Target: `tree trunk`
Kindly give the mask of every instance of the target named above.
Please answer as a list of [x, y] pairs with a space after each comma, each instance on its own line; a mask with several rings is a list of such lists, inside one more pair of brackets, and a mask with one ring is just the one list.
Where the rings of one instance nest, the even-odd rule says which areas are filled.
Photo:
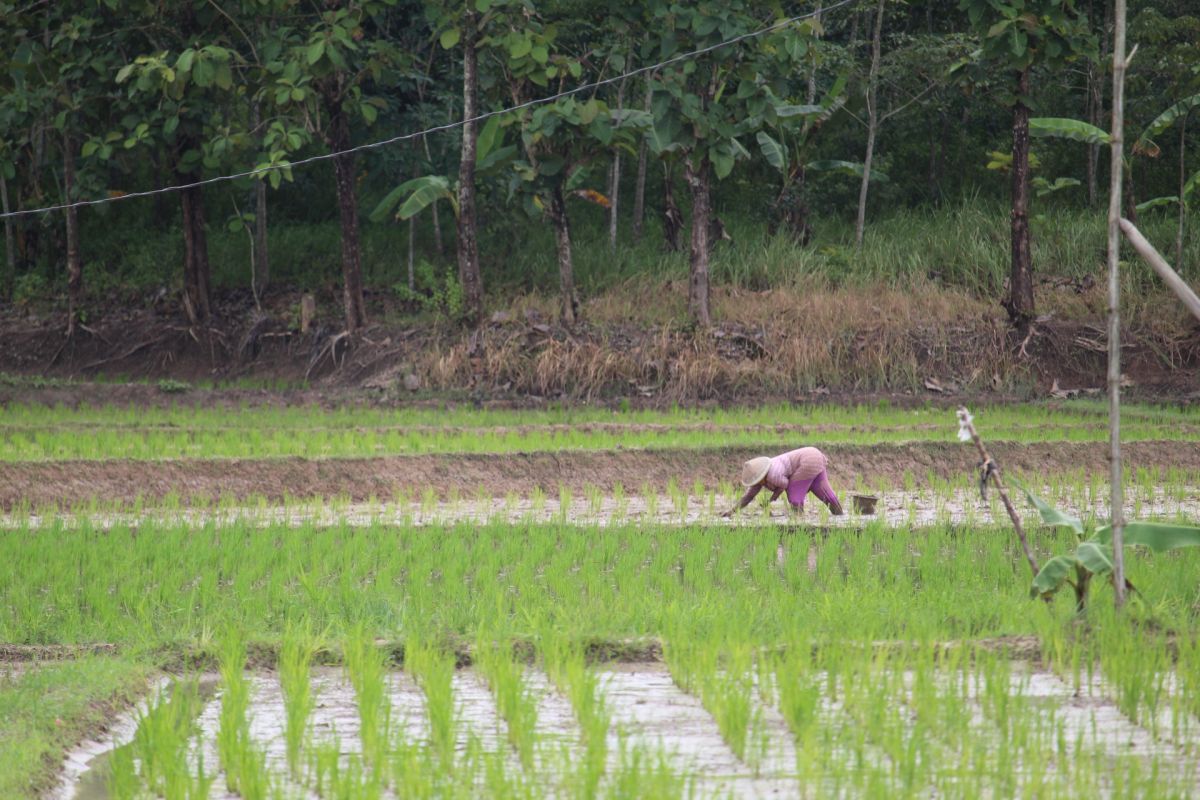
[[1125, 46], [1126, 0], [1115, 0], [1114, 7], [1113, 75], [1110, 180], [1107, 239], [1108, 295], [1108, 363], [1107, 382], [1109, 405], [1110, 439], [1110, 522], [1112, 530], [1113, 565], [1113, 581], [1116, 609], [1121, 609], [1125, 599], [1123, 544], [1124, 517], [1120, 434], [1120, 286], [1119, 275], [1120, 215], [1122, 194], [1124, 121], [1123, 116], [1124, 76], [1126, 68]]
[[[639, 146], [638, 164], [633, 211], [632, 230], [632, 238], [635, 243], [639, 241], [643, 233], [644, 221], [644, 206], [647, 171], [647, 162], [648, 146], [644, 136]], [[643, 110], [650, 111], [652, 95], [648, 80]]]
[[[1010, 320], [1022, 327], [1028, 324], [1033, 315], [1034, 304], [1029, 223], [1029, 108], [1018, 100], [1013, 111], [1013, 134], [1011, 180], [1011, 260], [1009, 294], [1003, 304], [1008, 312]], [[1028, 96], [1029, 87], [1029, 69], [1017, 73], [1017, 97]]]
[[682, 248], [682, 240], [683, 220], [682, 215], [675, 200], [673, 189], [673, 177], [670, 165], [664, 162], [664, 195], [663, 218], [664, 247], [669, 252], [679, 252]]
[[[1100, 128], [1104, 115], [1104, 91], [1103, 68], [1108, 62], [1110, 46], [1109, 32], [1112, 27], [1112, 16], [1113, 4], [1105, 1], [1099, 49], [1099, 60], [1092, 67], [1098, 73], [1091, 85], [1093, 118], [1089, 118], [1089, 122]], [[1098, 200], [1098, 185], [1101, 162], [1100, 157], [1100, 144], [1088, 145], [1089, 157], [1095, 159], [1096, 170], [1088, 186], [1089, 204], [1094, 206]]]
[[[6, 216], [4, 221], [6, 258], [6, 273], [0, 277], [0, 298], [8, 297], [12, 283], [15, 279], [16, 263], [16, 251], [13, 218]], [[0, 172], [0, 203], [5, 214], [11, 213], [10, 203], [6, 178]]]
[[1178, 222], [1175, 245], [1175, 269], [1183, 271], [1183, 252], [1185, 232], [1185, 225], [1188, 209], [1184, 192], [1188, 176], [1186, 170], [1186, 128], [1190, 111], [1188, 111], [1180, 122], [1179, 161]]
[[609, 195], [609, 206], [608, 213], [609, 231], [608, 229], [610, 251], [615, 251], [617, 245], [619, 214], [619, 194], [621, 167], [621, 157], [619, 151], [613, 155], [610, 170], [608, 187]]
[[[184, 262], [184, 307], [190, 321], [194, 324], [207, 321], [211, 314], [209, 283], [209, 269], [203, 201], [203, 191], [199, 186], [180, 190], [185, 245]], [[180, 175], [181, 182], [191, 181], [190, 175]]]
[[[343, 285], [343, 301], [346, 330], [352, 334], [367, 323], [362, 279], [360, 243], [355, 178], [355, 158], [352, 153], [333, 158], [341, 234], [341, 253]], [[334, 102], [326, 104], [331, 114], [329, 144], [332, 151], [346, 150], [350, 145], [349, 121], [338, 103]]]
[[462, 146], [459, 170], [459, 214], [457, 224], [457, 253], [459, 277], [464, 292], [465, 310], [471, 324], [478, 324], [483, 315], [483, 289], [478, 256], [477, 227], [475, 204], [475, 171], [477, 136], [476, 123], [471, 121], [477, 114], [477, 95], [478, 89], [475, 20], [475, 13], [468, 10], [464, 24], [464, 34], [462, 40], [464, 52], [463, 114], [465, 122], [462, 129]]
[[807, 246], [811, 238], [811, 228], [807, 222], [810, 211], [807, 201], [806, 191], [807, 171], [806, 164], [800, 163], [796, 169], [794, 181], [790, 185], [785, 182], [775, 202], [784, 229], [800, 246]]
[[868, 81], [867, 98], [868, 123], [866, 151], [863, 163], [863, 172], [859, 194], [855, 234], [856, 248], [861, 248], [864, 234], [866, 206], [869, 188], [870, 174], [878, 125], [877, 90], [879, 64], [881, 56], [881, 37], [884, 12], [884, 0], [879, 0], [877, 7], [876, 16], [872, 40], [872, 56]]
[[1124, 166], [1125, 182], [1123, 192], [1123, 196], [1125, 207], [1125, 217], [1136, 224], [1138, 220], [1135, 179], [1134, 170], [1134, 158], [1131, 156]]
[[412, 215], [409, 219], [408, 241], [407, 254], [407, 286], [410, 293], [415, 291], [415, 227], [416, 215]]
[[937, 152], [939, 141], [938, 129], [940, 123], [931, 117], [929, 121], [929, 156], [927, 168], [927, 193], [931, 203], [936, 203], [937, 193], [936, 167], [937, 163]]
[[699, 327], [706, 328], [710, 326], [709, 291], [709, 230], [711, 211], [711, 171], [707, 160], [701, 157], [699, 165], [694, 167], [690, 161], [685, 162], [685, 176], [689, 187], [692, 203], [691, 235], [690, 242], [688, 306], [693, 320]]
[[[444, 256], [444, 250], [442, 233], [438, 203], [432, 203], [432, 219], [433, 223], [435, 252], [439, 259]], [[421, 138], [425, 156], [427, 161], [432, 165], [432, 159], [427, 137], [423, 135]]]
[[[268, 243], [267, 190], [266, 181], [259, 179], [255, 185], [255, 212], [253, 278], [253, 291], [257, 302], [268, 286], [270, 277]], [[260, 106], [256, 103], [253, 110], [255, 129], [260, 125]]]
[[[64, 210], [66, 226], [66, 252], [68, 283], [68, 301], [67, 336], [73, 335], [81, 301], [82, 281], [82, 266], [80, 249], [77, 208], [69, 207]], [[67, 203], [73, 202], [75, 182], [75, 161], [74, 144], [70, 135], [64, 134], [63, 141], [63, 155], [64, 195]]]
[[[609, 243], [610, 251], [616, 251], [619, 222], [619, 201], [621, 170], [621, 152], [617, 149], [613, 155], [610, 172], [608, 189], [609, 207]], [[625, 86], [625, 79], [618, 87], [617, 106], [618, 113], [623, 112], [623, 105]]]
[[572, 249], [569, 219], [561, 184], [556, 184], [551, 192], [548, 210], [555, 232], [557, 261], [559, 269], [562, 317], [563, 322], [569, 327], [575, 324], [579, 317], [579, 303], [574, 283]]
[[[810, 43], [809, 50], [811, 61], [811, 67], [807, 76], [806, 97], [806, 103], [811, 106], [815, 103], [816, 88], [817, 57]], [[823, 7], [823, 3], [819, 0], [814, 15], [814, 22], [818, 30], [820, 29]]]
[[[1086, 153], [1085, 180], [1088, 207], [1095, 207], [1098, 189], [1097, 168], [1099, 157], [1099, 145], [1088, 144]], [[1086, 119], [1089, 124], [1098, 127], [1100, 122], [1100, 113], [1096, 96], [1096, 90], [1099, 83], [1094, 62], [1089, 61], [1087, 75], [1088, 86], [1087, 90]]]
[[[1097, 62], [1089, 58], [1087, 64], [1086, 72], [1085, 107], [1085, 118], [1088, 123], [1098, 127], [1100, 123], [1100, 101], [1097, 95], [1100, 84], [1100, 80], [1097, 71]], [[1099, 154], [1099, 146], [1089, 144], [1086, 149], [1085, 182], [1088, 206], [1094, 207], [1097, 195], [1097, 166]], [[1094, 0], [1088, 0], [1087, 15], [1089, 20], [1093, 19], [1094, 13]]]

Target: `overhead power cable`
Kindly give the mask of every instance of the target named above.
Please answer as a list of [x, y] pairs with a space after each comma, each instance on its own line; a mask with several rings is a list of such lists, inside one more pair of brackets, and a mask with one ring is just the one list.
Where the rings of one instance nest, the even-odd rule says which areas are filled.
[[164, 187], [36, 208], [0, 213], [0, 219], [53, 212], [67, 209], [102, 205], [139, 198], [174, 192], [252, 177], [258, 177], [277, 170], [289, 170], [342, 156], [379, 148], [458, 128], [470, 123], [476, 123], [498, 116], [545, 104], [644, 74], [745, 41], [850, 4], [856, 0], [840, 0], [827, 7], [777, 21], [763, 28], [728, 39], [718, 43], [677, 55], [654, 64], [644, 66], [607, 78], [583, 84], [551, 95], [538, 98], [498, 110], [486, 112], [467, 119], [457, 120], [420, 131], [402, 134], [381, 140], [354, 146], [343, 150], [315, 155], [298, 160]]

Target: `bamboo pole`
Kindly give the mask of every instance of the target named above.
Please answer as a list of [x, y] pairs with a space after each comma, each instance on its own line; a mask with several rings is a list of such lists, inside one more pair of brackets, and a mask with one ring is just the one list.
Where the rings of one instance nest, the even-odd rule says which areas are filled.
[[1120, 305], [1119, 260], [1123, 165], [1123, 97], [1125, 71], [1128, 64], [1125, 53], [1126, 23], [1126, 0], [1114, 0], [1113, 74], [1110, 179], [1107, 238], [1108, 292], [1108, 385], [1110, 436], [1110, 511], [1112, 533], [1114, 594], [1117, 610], [1124, 606], [1125, 596], [1123, 545], [1123, 496], [1120, 439]]
[[1136, 251], [1155, 271], [1195, 317], [1200, 320], [1200, 298], [1191, 288], [1172, 268], [1161, 254], [1152, 246], [1131, 221], [1122, 218], [1119, 223], [1122, 232]]

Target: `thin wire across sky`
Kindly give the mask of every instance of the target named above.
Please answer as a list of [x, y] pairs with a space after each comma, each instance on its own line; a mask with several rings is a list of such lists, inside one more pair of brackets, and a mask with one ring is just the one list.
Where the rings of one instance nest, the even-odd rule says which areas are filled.
[[293, 169], [340, 156], [379, 148], [458, 128], [470, 123], [477, 123], [493, 117], [552, 102], [570, 96], [622, 81], [632, 77], [661, 69], [675, 63], [697, 57], [771, 32], [787, 26], [851, 4], [855, 0], [840, 0], [829, 6], [799, 15], [777, 21], [766, 27], [728, 39], [718, 43], [677, 55], [668, 59], [522, 103], [414, 132], [403, 134], [337, 151], [310, 156], [299, 160], [199, 180], [192, 182], [94, 199], [0, 213], [0, 219], [48, 213], [67, 209], [102, 205], [128, 200], [180, 191], [251, 177], [260, 177], [276, 170]]

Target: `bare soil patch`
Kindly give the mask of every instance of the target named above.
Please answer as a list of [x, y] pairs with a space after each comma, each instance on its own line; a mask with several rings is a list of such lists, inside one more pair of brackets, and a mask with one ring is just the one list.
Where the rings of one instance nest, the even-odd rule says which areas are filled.
[[[346, 497], [354, 501], [391, 498], [399, 494], [418, 496], [430, 489], [443, 498], [455, 493], [461, 497], [527, 495], [536, 488], [553, 497], [563, 484], [577, 493], [589, 485], [609, 493], [618, 483], [629, 493], [648, 488], [663, 492], [670, 481], [688, 489], [698, 482], [709, 488], [735, 481], [737, 468], [744, 460], [762, 453], [746, 448], [720, 448], [701, 450], [672, 450], [425, 455], [364, 459], [328, 459], [109, 461], [73, 461], [0, 464], [0, 508], [11, 510], [19, 506], [70, 508], [97, 498], [105, 503], [159, 500], [171, 494], [188, 504], [196, 501], [325, 497]], [[972, 452], [956, 442], [871, 445], [831, 445], [824, 448], [830, 458], [830, 477], [835, 486], [902, 482], [907, 475], [919, 483], [927, 476], [949, 478], [971, 472], [976, 466]], [[1054, 442], [1038, 444], [989, 443], [990, 449], [1007, 471], [1030, 474], [1101, 471], [1107, 468], [1107, 444]], [[1186, 441], [1130, 442], [1124, 446], [1126, 464], [1130, 469], [1164, 467], [1200, 470], [1200, 448]]]

